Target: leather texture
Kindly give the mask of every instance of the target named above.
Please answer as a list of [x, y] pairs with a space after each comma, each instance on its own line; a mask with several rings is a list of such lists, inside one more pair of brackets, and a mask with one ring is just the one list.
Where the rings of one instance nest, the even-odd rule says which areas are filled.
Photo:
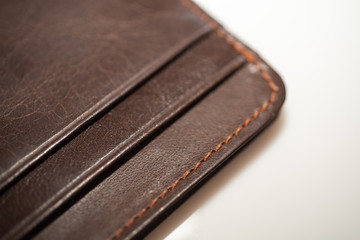
[[0, 91], [0, 172], [0, 239], [140, 239], [158, 224], [218, 167], [240, 148], [254, 137], [275, 118], [285, 98], [285, 89], [280, 77], [256, 54], [228, 33], [215, 21], [194, 4], [188, 0], [124, 1], [57, 1], [49, 2], [37, 0], [25, 4], [19, 1], [2, 1], [0, 9], [0, 34], [5, 37], [1, 38]]
[[0, 55], [4, 60], [0, 62], [1, 80], [1, 94], [0, 151], [2, 158], [0, 165], [0, 187], [4, 186], [11, 180], [80, 128], [106, 108], [119, 99], [198, 37], [211, 29], [191, 14], [184, 10], [180, 3], [175, 1], [127, 1], [123, 0], [89, 1], [58, 0], [53, 2], [39, 0], [26, 4], [18, 0], [6, 0], [1, 2], [0, 17], [1, 41]]

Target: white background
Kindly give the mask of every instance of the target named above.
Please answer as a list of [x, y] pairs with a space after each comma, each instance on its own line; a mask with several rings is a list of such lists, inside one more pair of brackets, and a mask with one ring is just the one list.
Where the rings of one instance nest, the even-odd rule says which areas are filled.
[[303, 1], [257, 0], [253, 1], [195, 0], [210, 14], [267, 60], [283, 78], [287, 89], [287, 97], [281, 113], [276, 121], [189, 199], [148, 236], [149, 240], [166, 238], [170, 240], [187, 239], [320, 239], [360, 239], [360, 58], [360, 1], [323, 1], [307, 0]]

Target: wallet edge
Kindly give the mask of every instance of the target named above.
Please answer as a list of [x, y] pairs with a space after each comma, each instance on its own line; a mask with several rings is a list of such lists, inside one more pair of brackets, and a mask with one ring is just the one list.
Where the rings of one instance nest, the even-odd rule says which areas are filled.
[[[148, 205], [141, 210], [138, 214], [129, 219], [125, 225], [121, 227], [111, 236], [106, 240], [118, 240], [123, 234], [129, 228], [148, 211], [152, 208], [181, 182], [187, 178], [191, 173], [195, 171], [215, 153], [225, 146], [245, 128], [256, 119], [271, 106], [276, 105], [276, 106], [273, 110], [272, 115], [269, 121], [258, 129], [258, 131], [253, 135], [255, 136], [260, 132], [274, 120], [285, 100], [285, 87], [279, 75], [266, 64], [262, 58], [247, 46], [242, 43], [228, 32], [225, 28], [216, 21], [205, 12], [196, 4], [190, 0], [179, 0], [180, 3], [186, 8], [192, 12], [211, 27], [216, 34], [228, 44], [234, 48], [238, 53], [244, 57], [248, 64], [254, 65], [260, 73], [261, 77], [265, 80], [267, 84], [272, 91], [268, 100], [259, 107], [254, 110], [254, 114], [248, 118], [235, 129], [235, 131], [213, 149], [203, 158], [195, 164], [192, 168], [185, 172], [183, 176], [175, 181], [171, 186], [167, 188], [156, 198]], [[252, 138], [245, 142], [250, 142], [253, 138]], [[231, 154], [225, 158], [227, 159], [233, 154]], [[270, 76], [275, 74], [275, 77]]]

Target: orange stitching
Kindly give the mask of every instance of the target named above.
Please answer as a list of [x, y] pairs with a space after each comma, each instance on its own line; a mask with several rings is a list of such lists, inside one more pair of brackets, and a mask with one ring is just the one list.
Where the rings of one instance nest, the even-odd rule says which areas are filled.
[[174, 189], [179, 183], [187, 178], [191, 173], [195, 171], [205, 162], [209, 159], [211, 155], [217, 152], [233, 138], [238, 135], [241, 131], [253, 121], [263, 112], [271, 105], [275, 102], [277, 94], [279, 90], [278, 86], [274, 83], [272, 77], [263, 69], [262, 65], [258, 62], [254, 53], [247, 49], [221, 27], [217, 22], [212, 19], [200, 9], [189, 0], [179, 0], [182, 4], [200, 17], [204, 21], [208, 23], [215, 31], [218, 36], [223, 39], [245, 58], [249, 63], [254, 65], [259, 71], [262, 78], [266, 81], [268, 85], [272, 90], [272, 92], [269, 100], [263, 104], [259, 110], [258, 110], [241, 125], [237, 128], [233, 134], [228, 137], [225, 141], [221, 143], [214, 149], [210, 152], [202, 159], [192, 168], [186, 172], [183, 176], [175, 181], [169, 188], [165, 189], [161, 195], [153, 200], [148, 206], [144, 208], [134, 217], [133, 217], [111, 237], [107, 240], [114, 240], [121, 236], [122, 233], [134, 223], [136, 219], [140, 218], [149, 210], [154, 207], [159, 200], [164, 198], [168, 192]]

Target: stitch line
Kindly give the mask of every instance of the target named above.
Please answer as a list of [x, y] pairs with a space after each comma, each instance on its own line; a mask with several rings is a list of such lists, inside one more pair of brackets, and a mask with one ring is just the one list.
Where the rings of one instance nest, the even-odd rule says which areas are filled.
[[214, 29], [214, 30], [219, 37], [223, 39], [246, 59], [249, 64], [252, 64], [259, 70], [261, 77], [265, 80], [272, 91], [269, 100], [264, 103], [257, 111], [242, 124], [229, 136], [195, 165], [195, 166], [186, 172], [182, 177], [178, 179], [169, 187], [162, 192], [161, 195], [154, 199], [149, 205], [144, 208], [135, 216], [130, 219], [123, 227], [119, 228], [116, 232], [112, 237], [108, 238], [108, 240], [115, 240], [120, 237], [125, 230], [131, 227], [134, 222], [138, 219], [142, 217], [146, 212], [152, 208], [171, 191], [182, 181], [186, 179], [191, 173], [195, 171], [215, 153], [219, 151], [223, 146], [227, 144], [235, 137], [246, 127], [253, 121], [258, 118], [261, 113], [265, 111], [275, 102], [279, 88], [274, 82], [272, 78], [263, 68], [256, 58], [255, 54], [246, 48], [227, 32], [215, 21], [211, 18], [193, 3], [189, 0], [179, 0], [184, 6], [197, 15], [204, 21], [209, 24], [210, 27]]

